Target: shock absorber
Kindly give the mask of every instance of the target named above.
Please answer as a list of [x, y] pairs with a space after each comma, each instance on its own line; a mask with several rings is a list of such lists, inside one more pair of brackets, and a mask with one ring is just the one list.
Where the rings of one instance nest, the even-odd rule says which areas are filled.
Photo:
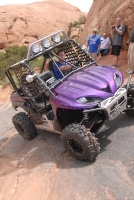
[[84, 118], [83, 118], [86, 123], [89, 121], [89, 114], [88, 113], [84, 113]]
[[82, 126], [83, 122], [88, 123], [89, 117], [88, 113], [83, 113], [83, 118], [81, 122], [80, 123]]

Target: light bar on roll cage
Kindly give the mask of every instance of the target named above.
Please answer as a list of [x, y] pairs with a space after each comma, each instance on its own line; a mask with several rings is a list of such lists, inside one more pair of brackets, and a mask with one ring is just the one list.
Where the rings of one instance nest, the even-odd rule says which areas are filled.
[[51, 45], [51, 43], [49, 39], [44, 39], [43, 42], [43, 44], [42, 44], [45, 49], [46, 47], [46, 49], [50, 47]]
[[61, 40], [61, 38], [59, 34], [56, 34], [51, 37], [52, 39], [55, 43], [59, 43]]
[[43, 48], [42, 47], [40, 44], [41, 43], [37, 43], [33, 45], [32, 47], [32, 51], [34, 54], [38, 54], [41, 50], [42, 51]]
[[61, 30], [57, 32], [41, 39], [34, 42], [30, 45], [28, 50], [27, 59], [28, 61], [31, 60], [36, 57], [40, 55], [57, 46], [60, 44], [61, 44], [67, 41], [68, 39], [67, 35]]

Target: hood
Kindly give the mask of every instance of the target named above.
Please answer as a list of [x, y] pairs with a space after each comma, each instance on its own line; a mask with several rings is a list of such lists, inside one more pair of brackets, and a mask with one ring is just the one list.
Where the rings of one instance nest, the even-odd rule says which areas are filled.
[[114, 76], [115, 72], [120, 81], [120, 85], [122, 84], [123, 80], [122, 73], [117, 70], [111, 67], [107, 66], [94, 66], [92, 67], [87, 67], [78, 72], [77, 72], [66, 78], [63, 82], [54, 89], [54, 93], [55, 91], [57, 98], [55, 99], [59, 98], [61, 102], [62, 101], [71, 101], [71, 102], [78, 99], [82, 97], [93, 98], [105, 99], [113, 95], [118, 88], [117, 87], [115, 83]]

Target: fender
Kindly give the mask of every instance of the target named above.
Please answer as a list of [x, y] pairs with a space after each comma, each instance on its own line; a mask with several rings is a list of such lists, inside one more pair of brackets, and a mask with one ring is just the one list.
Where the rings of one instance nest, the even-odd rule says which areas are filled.
[[29, 102], [22, 97], [16, 92], [15, 92], [11, 94], [10, 98], [12, 105], [15, 111], [16, 109], [16, 112], [18, 108], [22, 108], [27, 114], [28, 112], [29, 117], [33, 120], [35, 124], [43, 124], [43, 121], [41, 119], [41, 114], [37, 112], [34, 111], [30, 106]]

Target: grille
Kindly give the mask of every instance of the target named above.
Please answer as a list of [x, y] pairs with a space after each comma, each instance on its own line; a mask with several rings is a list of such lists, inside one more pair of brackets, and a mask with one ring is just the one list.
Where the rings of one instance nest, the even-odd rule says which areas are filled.
[[109, 98], [101, 102], [101, 107], [106, 109], [107, 112], [110, 120], [113, 119], [121, 113], [126, 108], [127, 100], [127, 92], [125, 88], [119, 88], [116, 92], [113, 97], [109, 97]]
[[58, 47], [58, 51], [61, 50], [65, 52], [66, 57], [66, 61], [72, 64], [77, 63], [77, 66], [80, 67], [81, 67], [81, 63], [83, 65], [88, 63], [89, 65], [92, 61], [93, 63], [93, 61], [85, 52], [75, 41], [71, 40], [65, 44], [59, 48]]

